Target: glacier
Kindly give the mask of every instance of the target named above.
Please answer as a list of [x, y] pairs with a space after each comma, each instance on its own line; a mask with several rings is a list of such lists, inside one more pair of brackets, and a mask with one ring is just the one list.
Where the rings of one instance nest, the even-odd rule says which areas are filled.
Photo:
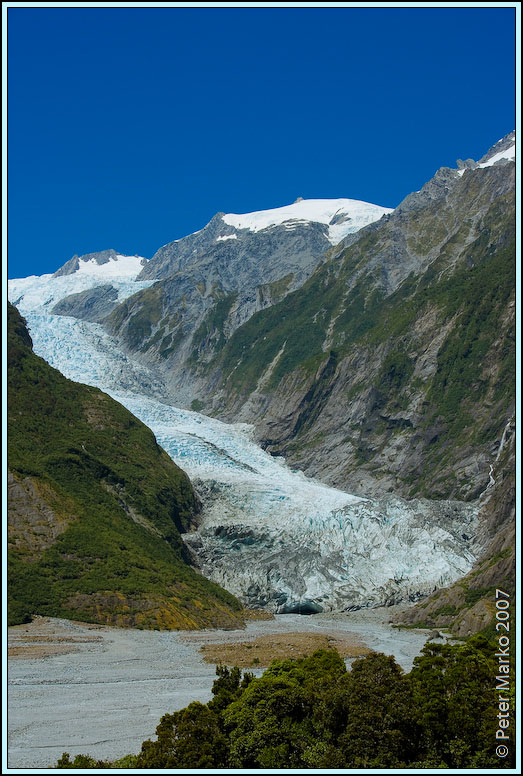
[[159, 444], [190, 477], [203, 504], [198, 528], [183, 537], [202, 573], [238, 596], [249, 607], [264, 608], [277, 613], [311, 613], [323, 611], [340, 611], [414, 601], [440, 587], [448, 585], [470, 570], [479, 552], [474, 539], [477, 528], [477, 506], [455, 502], [433, 502], [421, 499], [407, 501], [387, 493], [378, 499], [362, 498], [327, 486], [287, 467], [284, 459], [270, 456], [252, 441], [253, 428], [246, 424], [227, 424], [193, 411], [177, 408], [167, 400], [168, 392], [159, 376], [127, 355], [101, 325], [50, 313], [52, 307], [67, 295], [111, 283], [121, 301], [155, 281], [134, 281], [140, 267], [120, 256], [121, 274], [116, 263], [91, 266], [87, 261], [81, 270], [65, 276], [42, 275], [8, 281], [8, 297], [26, 319], [36, 352], [70, 379], [98, 387], [120, 402], [153, 431]]

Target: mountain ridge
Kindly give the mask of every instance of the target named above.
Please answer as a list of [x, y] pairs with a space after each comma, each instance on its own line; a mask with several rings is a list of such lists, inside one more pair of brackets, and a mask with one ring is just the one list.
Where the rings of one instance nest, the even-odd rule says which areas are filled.
[[[454, 298], [452, 275], [457, 271], [465, 294], [474, 276], [489, 274], [490, 260], [474, 264], [473, 245], [489, 260], [489, 250], [500, 250], [504, 242], [510, 243], [514, 233], [514, 225], [509, 215], [512, 207], [513, 167], [512, 172], [504, 167], [491, 167], [481, 170], [467, 170], [464, 177], [453, 175], [453, 187], [440, 189], [437, 203], [420, 204], [406, 212], [401, 206], [390, 216], [369, 226], [318, 268], [313, 276], [297, 292], [271, 311], [261, 312], [234, 335], [224, 347], [211, 376], [213, 391], [212, 413], [227, 417], [228, 407], [235, 417], [259, 423], [258, 437], [262, 440], [291, 433], [300, 416], [299, 428], [303, 427], [305, 406], [288, 416], [294, 401], [290, 399], [292, 381], [282, 402], [287, 420], [271, 417], [270, 398], [266, 379], [257, 399], [253, 387], [281, 349], [284, 342], [286, 351], [271, 372], [273, 385], [287, 373], [288, 369], [277, 371], [285, 356], [290, 364], [289, 341], [285, 334], [306, 325], [302, 318], [312, 318], [315, 307], [327, 310], [328, 319], [318, 330], [318, 336], [314, 337], [310, 325], [303, 364], [309, 371], [302, 372], [300, 379], [303, 385], [301, 395], [307, 404], [318, 401], [318, 390], [326, 375], [322, 370], [334, 362], [329, 350], [338, 352], [336, 370], [339, 384], [354, 392], [356, 380], [348, 374], [341, 378], [341, 355], [348, 347], [347, 336], [355, 342], [368, 340], [371, 330], [376, 331], [377, 343], [388, 339], [387, 323], [383, 314], [383, 303], [389, 299], [389, 315], [395, 315], [394, 298], [402, 306], [412, 297], [414, 304], [425, 310], [425, 319], [413, 310], [411, 318], [419, 328], [417, 339], [428, 326], [431, 334], [424, 360], [409, 354], [407, 341], [398, 341], [405, 354], [397, 356], [414, 377], [427, 382], [437, 368], [437, 357], [459, 316], [460, 299]], [[434, 331], [435, 308], [422, 299], [432, 285], [437, 272], [442, 280], [439, 287], [454, 311], [443, 328], [441, 322]], [[513, 247], [507, 247], [504, 256], [504, 269], [500, 277], [478, 279], [478, 284], [497, 283], [508, 271], [506, 288], [513, 286]], [[223, 374], [228, 376], [221, 393], [215, 377], [220, 369], [221, 358]], [[243, 347], [250, 361], [233, 368]], [[248, 376], [248, 364], [256, 365], [249, 383], [240, 376], [240, 368]], [[510, 328], [513, 324], [513, 306], [509, 299], [506, 311]], [[375, 367], [375, 357], [368, 367], [368, 374], [384, 377]], [[401, 413], [388, 411], [389, 422], [401, 421]], [[349, 303], [340, 303], [338, 287], [347, 287], [345, 298]], [[441, 203], [446, 211], [446, 225], [441, 229]], [[274, 340], [272, 350], [266, 350], [269, 329]], [[401, 314], [398, 308], [397, 334], [402, 334]], [[276, 451], [289, 455], [289, 448], [280, 444]], [[391, 376], [393, 384], [398, 382], [399, 361], [394, 367], [397, 377]], [[492, 232], [491, 246], [480, 244]], [[339, 411], [332, 411], [333, 418], [339, 428]], [[312, 390], [313, 378], [318, 386], [306, 400], [307, 391]], [[308, 469], [310, 473], [323, 476], [325, 471]], [[277, 322], [290, 312], [287, 324]], [[500, 432], [507, 421], [506, 417], [499, 420]], [[478, 287], [474, 293], [480, 295], [488, 289]], [[370, 394], [366, 402], [367, 406], [375, 400]], [[507, 326], [500, 323], [499, 331], [507, 331]], [[297, 341], [294, 350], [299, 364]], [[387, 357], [388, 346], [380, 360]], [[250, 403], [244, 404], [247, 392]], [[365, 330], [353, 329], [356, 324]], [[430, 348], [436, 351], [429, 357]], [[329, 480], [338, 486], [343, 483]], [[437, 239], [438, 226], [441, 237]], [[416, 352], [413, 341], [411, 349]]]
[[[416, 284], [429, 288], [434, 280], [428, 267], [438, 267], [439, 277], [449, 276], [464, 261], [460, 283], [468, 283], [466, 267], [475, 263], [467, 248], [489, 233], [496, 202], [509, 213], [514, 181], [514, 163], [498, 156], [511, 155], [515, 140], [514, 131], [495, 144], [478, 162], [458, 163], [458, 169], [442, 168], [419, 191], [407, 196], [394, 211], [351, 235], [306, 266], [281, 266], [272, 277], [263, 259], [266, 254], [279, 257], [271, 241], [250, 260], [262, 265], [265, 277], [250, 274], [246, 291], [241, 270], [228, 280], [221, 268], [237, 267], [237, 239], [223, 240], [209, 256], [197, 252], [206, 229], [213, 239], [235, 235], [234, 227], [226, 224], [218, 213], [203, 230], [163, 247], [144, 268], [141, 274], [162, 273], [164, 249], [180, 250], [180, 244], [189, 239], [186, 251], [174, 264], [175, 274], [126, 299], [105, 318], [104, 324], [126, 349], [160, 372], [178, 403], [192, 405], [213, 415], [258, 423], [258, 439], [270, 449], [287, 454], [299, 467], [303, 465], [289, 444], [293, 434], [312, 424], [311, 413], [322, 414], [327, 398], [321, 386], [333, 362], [328, 353], [346, 349], [345, 337], [361, 339], [347, 315], [368, 329], [383, 302], [396, 293], [399, 305], [414, 297]], [[412, 372], [415, 380], [433, 378], [440, 352], [458, 319], [453, 318], [433, 329], [439, 307], [425, 304], [425, 317], [415, 325], [433, 333], [423, 363], [407, 354], [397, 356]], [[290, 414], [289, 387], [284, 390], [287, 420], [283, 420], [268, 393], [287, 372], [305, 358], [305, 373], [294, 376], [304, 387], [300, 401], [305, 403]], [[316, 336], [314, 299], [305, 302], [307, 287], [312, 297], [323, 298], [329, 320]], [[282, 316], [294, 320], [292, 309], [306, 306], [313, 323], [297, 319], [288, 337], [277, 319]], [[320, 465], [307, 470], [314, 475], [325, 476], [331, 484], [355, 487], [354, 480], [347, 482]], [[416, 409], [410, 419], [390, 410], [386, 414], [389, 426], [416, 425], [419, 413]], [[485, 485], [488, 456], [483, 455], [482, 474], [462, 496], [473, 499]], [[246, 215], [256, 228], [268, 215], [309, 204], [302, 199], [290, 207]], [[343, 360], [336, 355], [335, 373], [353, 394], [358, 383], [347, 375], [341, 378]], [[304, 244], [319, 239], [318, 252], [327, 245], [323, 233], [304, 234]], [[363, 400], [362, 410], [368, 414], [374, 401], [372, 392]], [[396, 478], [392, 485], [408, 496], [410, 491]], [[191, 262], [196, 251], [198, 270], [186, 271]], [[264, 339], [253, 340], [259, 320]], [[514, 326], [510, 303], [506, 313], [509, 328]], [[308, 327], [308, 340], [301, 345], [297, 340]], [[506, 222], [504, 235], [513, 234], [513, 225]], [[381, 360], [394, 357], [383, 348]], [[325, 295], [326, 285], [334, 288], [328, 300]], [[240, 377], [242, 371], [252, 375], [247, 382]], [[369, 374], [381, 375], [372, 363]], [[452, 296], [450, 279], [444, 294]], [[365, 461], [352, 460], [358, 470]], [[337, 290], [341, 271], [345, 279]], [[260, 232], [248, 236], [260, 240]], [[366, 476], [364, 487], [373, 484]], [[499, 428], [508, 420], [500, 417]], [[347, 265], [347, 250], [353, 256]], [[455, 315], [461, 316], [454, 300]], [[332, 200], [331, 207], [344, 200]], [[342, 291], [342, 302], [335, 296]], [[244, 348], [249, 361], [240, 352]]]
[[[318, 224], [329, 227], [344, 224], [338, 232], [343, 236], [351, 231], [356, 231], [391, 210], [386, 208], [357, 200], [345, 199], [300, 199], [290, 205], [271, 209], [240, 214], [218, 212], [203, 228], [187, 236], [170, 242], [160, 248], [151, 259], [153, 266], [145, 266], [137, 280], [152, 279], [158, 280], [190, 266], [194, 252], [212, 249], [212, 240], [217, 242], [227, 239], [241, 239], [243, 233], [255, 233], [263, 230], [285, 225], [289, 229], [296, 229], [299, 225]], [[328, 230], [320, 230], [332, 244]]]

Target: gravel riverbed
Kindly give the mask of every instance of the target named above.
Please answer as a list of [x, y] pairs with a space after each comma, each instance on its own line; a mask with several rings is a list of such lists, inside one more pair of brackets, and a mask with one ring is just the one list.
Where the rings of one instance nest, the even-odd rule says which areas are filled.
[[[426, 630], [397, 630], [388, 624], [396, 607], [361, 610], [344, 614], [278, 615], [275, 619], [249, 622], [244, 630], [225, 631], [169, 632], [131, 630], [39, 617], [32, 623], [9, 628], [8, 693], [8, 768], [51, 768], [64, 751], [110, 760], [139, 751], [142, 741], [153, 736], [161, 715], [184, 707], [192, 701], [207, 702], [212, 697], [211, 688], [216, 675], [214, 665], [206, 663], [199, 647], [205, 644], [241, 642], [270, 634], [327, 633], [347, 639], [352, 635], [371, 649], [395, 656], [398, 662], [407, 672], [429, 636]], [[250, 669], [258, 676], [264, 670]]]

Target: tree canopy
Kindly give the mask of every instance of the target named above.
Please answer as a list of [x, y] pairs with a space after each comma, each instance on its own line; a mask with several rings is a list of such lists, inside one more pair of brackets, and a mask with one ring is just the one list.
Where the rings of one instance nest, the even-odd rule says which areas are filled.
[[498, 669], [492, 643], [481, 635], [456, 645], [427, 643], [407, 675], [392, 657], [377, 652], [354, 661], [349, 672], [336, 651], [320, 650], [308, 657], [273, 662], [259, 679], [234, 667], [218, 666], [212, 700], [205, 704], [194, 702], [182, 710], [163, 716], [156, 730], [157, 739], [144, 741], [140, 753], [110, 764], [80, 755], [73, 762], [65, 752], [57, 768], [131, 767], [140, 769], [191, 768], [309, 769], [314, 768], [513, 768], [515, 763], [513, 695], [506, 729], [509, 757], [497, 757], [498, 701], [495, 680]]

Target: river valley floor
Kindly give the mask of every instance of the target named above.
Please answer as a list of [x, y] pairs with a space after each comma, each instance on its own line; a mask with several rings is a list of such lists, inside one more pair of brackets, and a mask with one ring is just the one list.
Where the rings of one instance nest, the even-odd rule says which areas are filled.
[[[64, 751], [110, 760], [139, 751], [143, 740], [155, 737], [155, 729], [162, 715], [183, 708], [193, 700], [205, 703], [212, 698], [211, 687], [216, 676], [214, 664], [206, 662], [200, 647], [216, 644], [232, 644], [265, 638], [270, 635], [327, 634], [329, 638], [393, 655], [404, 670], [409, 671], [428, 637], [428, 630], [397, 629], [388, 624], [400, 607], [359, 610], [343, 614], [277, 615], [275, 619], [248, 622], [244, 630], [172, 631], [148, 631], [123, 629], [50, 618], [37, 618], [32, 623], [9, 628], [8, 691], [8, 768], [52, 768]], [[254, 667], [246, 669], [260, 676], [264, 669]]]

